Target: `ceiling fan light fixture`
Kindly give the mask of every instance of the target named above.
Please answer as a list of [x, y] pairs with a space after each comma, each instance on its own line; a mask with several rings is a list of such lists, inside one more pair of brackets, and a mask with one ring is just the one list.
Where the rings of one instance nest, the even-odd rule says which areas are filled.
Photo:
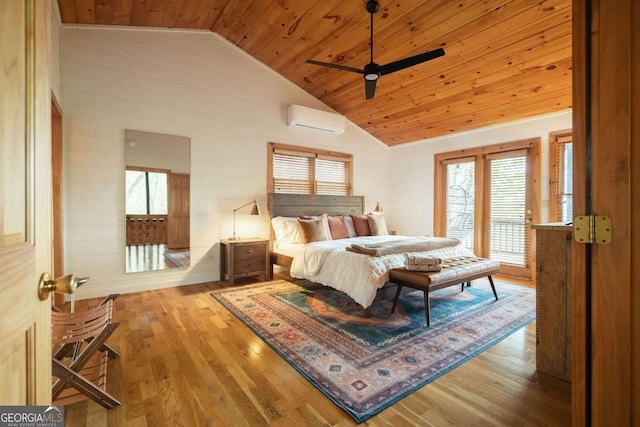
[[364, 67], [363, 72], [365, 80], [372, 81], [376, 81], [381, 75], [379, 69], [379, 65], [373, 62], [371, 62]]

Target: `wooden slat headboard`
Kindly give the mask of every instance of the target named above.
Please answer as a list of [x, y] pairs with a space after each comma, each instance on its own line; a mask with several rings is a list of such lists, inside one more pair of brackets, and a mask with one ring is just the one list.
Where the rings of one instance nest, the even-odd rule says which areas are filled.
[[362, 214], [364, 211], [364, 196], [345, 196], [323, 195], [293, 194], [277, 193], [269, 193], [269, 212], [271, 217], [280, 216], [294, 217], [301, 215], [319, 215], [325, 213], [331, 215], [337, 215]]
[[[364, 212], [364, 196], [341, 196], [297, 194], [269, 193], [269, 213], [272, 218], [277, 216], [294, 217], [301, 215], [319, 215], [325, 213], [329, 215], [338, 215], [361, 214]], [[272, 252], [270, 257], [271, 263], [277, 265], [287, 268], [291, 266], [292, 258], [288, 256]], [[273, 248], [274, 233], [272, 227], [270, 227], [270, 248]]]

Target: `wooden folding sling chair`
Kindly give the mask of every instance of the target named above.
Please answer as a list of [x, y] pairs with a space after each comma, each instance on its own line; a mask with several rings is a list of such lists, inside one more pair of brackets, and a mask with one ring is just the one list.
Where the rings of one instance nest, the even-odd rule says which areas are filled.
[[52, 372], [53, 376], [52, 399], [55, 405], [63, 405], [90, 398], [109, 410], [121, 403], [106, 391], [107, 360], [120, 355], [104, 342], [115, 330], [120, 324], [112, 322], [113, 301], [119, 295], [115, 294], [107, 296], [97, 307], [85, 311], [69, 313], [60, 311], [54, 308], [52, 315], [52, 343], [55, 347], [52, 359]]

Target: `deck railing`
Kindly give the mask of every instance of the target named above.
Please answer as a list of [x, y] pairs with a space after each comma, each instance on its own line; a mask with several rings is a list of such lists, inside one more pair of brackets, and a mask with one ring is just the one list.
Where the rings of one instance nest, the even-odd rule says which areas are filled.
[[503, 262], [519, 265], [524, 265], [525, 261], [526, 237], [526, 224], [524, 219], [495, 219], [491, 221], [490, 238], [491, 257], [499, 260]]
[[[526, 224], [523, 218], [517, 218], [515, 219], [495, 219], [491, 221], [490, 234], [490, 249], [491, 257], [502, 262], [518, 265], [525, 265], [526, 237]], [[463, 218], [459, 217], [453, 226], [449, 226], [448, 232], [448, 236], [460, 239], [465, 246], [473, 250], [473, 220], [467, 217]]]
[[167, 244], [167, 215], [126, 215], [126, 246], [153, 244]]

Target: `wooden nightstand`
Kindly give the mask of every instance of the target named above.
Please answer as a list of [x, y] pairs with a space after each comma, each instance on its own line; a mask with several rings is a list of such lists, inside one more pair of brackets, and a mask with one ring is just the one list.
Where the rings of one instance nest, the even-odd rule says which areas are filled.
[[226, 276], [230, 285], [234, 284], [235, 279], [252, 276], [260, 276], [263, 281], [271, 280], [270, 268], [269, 243], [268, 239], [258, 238], [245, 238], [237, 240], [225, 239], [221, 240], [221, 262], [220, 267], [222, 280]]

